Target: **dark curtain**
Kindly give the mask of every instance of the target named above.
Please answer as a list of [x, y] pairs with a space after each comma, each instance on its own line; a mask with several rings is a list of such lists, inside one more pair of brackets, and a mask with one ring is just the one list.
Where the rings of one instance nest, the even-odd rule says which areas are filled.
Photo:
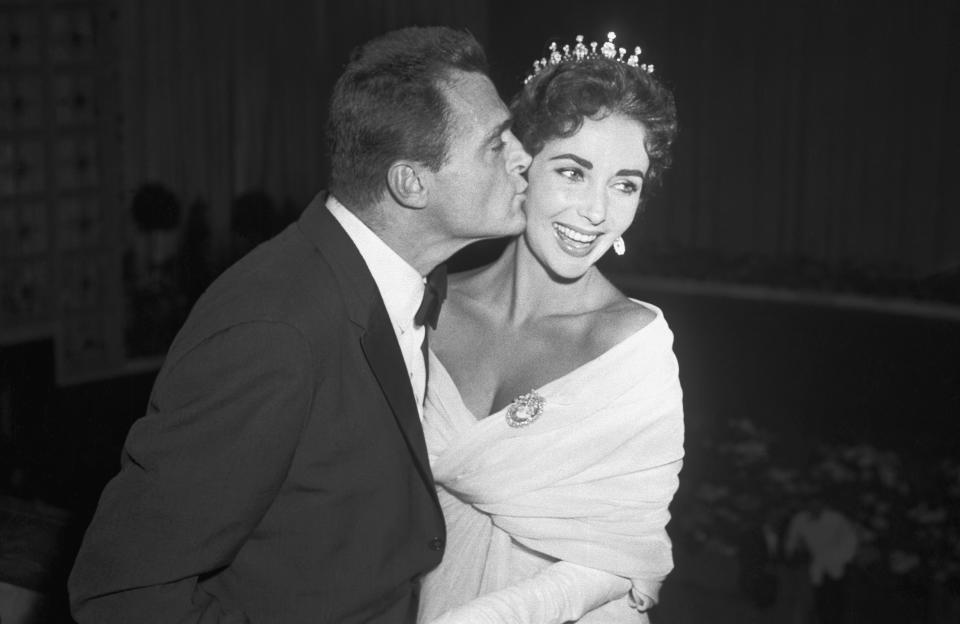
[[230, 204], [237, 194], [260, 189], [282, 200], [306, 201], [322, 176], [320, 118], [316, 112], [322, 108], [323, 46], [323, 3], [286, 1], [281, 12], [270, 3], [217, 0], [132, 0], [120, 3], [123, 119], [122, 128], [124, 188], [130, 193], [146, 181], [164, 184], [185, 203], [199, 199], [209, 204], [214, 246], [223, 247], [228, 233]]
[[[801, 3], [704, 3], [702, 11], [688, 13], [686, 29], [698, 40], [687, 50], [670, 49], [681, 61], [676, 78], [684, 129], [673, 187], [663, 210], [649, 219], [650, 234], [679, 244], [721, 251], [813, 259], [833, 266], [868, 265], [928, 272], [960, 263], [960, 185], [951, 170], [959, 164], [960, 129], [954, 112], [960, 109], [956, 3], [901, 1], [876, 5], [820, 1]], [[669, 63], [663, 73], [673, 77]]]
[[299, 211], [324, 184], [328, 173], [322, 129], [330, 90], [352, 47], [386, 30], [412, 24], [447, 24], [469, 28], [480, 38], [486, 33], [486, 4], [469, 2], [391, 1], [324, 2], [320, 0], [290, 0], [279, 4], [254, 0], [127, 0], [116, 3], [121, 34], [118, 53], [121, 59], [123, 186], [128, 197], [145, 181], [166, 185], [185, 204], [199, 199], [208, 204], [212, 244], [221, 253], [228, 244], [231, 204], [239, 194], [261, 190], [275, 203]]
[[898, 1], [883, 4], [818, 0], [799, 2], [684, 0], [595, 1], [531, 0], [522, 3], [358, 0], [353, 2], [289, 1], [281, 5], [254, 1], [129, 0], [118, 4], [122, 22], [124, 186], [129, 191], [148, 179], [168, 184], [186, 203], [200, 196], [210, 203], [214, 245], [222, 245], [227, 235], [230, 201], [239, 193], [257, 189], [299, 208], [323, 185], [327, 172], [321, 131], [330, 87], [353, 46], [384, 30], [410, 24], [440, 23], [470, 28], [487, 47], [498, 86], [508, 99], [549, 37], [602, 39], [607, 30], [616, 30], [626, 48], [638, 43], [676, 93], [682, 125], [674, 168], [627, 238], [633, 248], [710, 252], [719, 255], [809, 259], [837, 269], [867, 266], [919, 275], [960, 266], [960, 183], [954, 171], [960, 163], [958, 11], [954, 0]]

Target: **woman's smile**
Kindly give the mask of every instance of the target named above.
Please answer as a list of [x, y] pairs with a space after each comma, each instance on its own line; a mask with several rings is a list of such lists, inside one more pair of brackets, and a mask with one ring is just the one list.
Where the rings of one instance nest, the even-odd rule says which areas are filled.
[[583, 257], [590, 253], [599, 237], [599, 233], [588, 233], [565, 224], [555, 222], [552, 224], [555, 233], [555, 237], [561, 249], [568, 254], [577, 257]]
[[524, 207], [527, 218], [527, 228], [524, 239], [535, 258], [554, 276], [567, 280], [581, 278], [632, 223], [638, 207], [643, 180], [650, 163], [645, 145], [646, 131], [641, 123], [619, 114], [609, 114], [596, 119], [585, 117], [576, 133], [551, 139], [535, 157], [527, 173], [528, 186]]

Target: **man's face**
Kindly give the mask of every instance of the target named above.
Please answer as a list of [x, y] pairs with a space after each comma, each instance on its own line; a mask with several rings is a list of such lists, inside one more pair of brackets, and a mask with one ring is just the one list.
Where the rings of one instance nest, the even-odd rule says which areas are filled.
[[456, 239], [473, 240], [518, 234], [522, 231], [525, 221], [521, 208], [527, 183], [521, 175], [530, 164], [530, 157], [510, 130], [509, 112], [490, 80], [481, 73], [453, 72], [452, 80], [444, 90], [451, 110], [449, 148], [446, 162], [435, 175], [430, 197], [438, 219], [438, 226], [446, 234]]

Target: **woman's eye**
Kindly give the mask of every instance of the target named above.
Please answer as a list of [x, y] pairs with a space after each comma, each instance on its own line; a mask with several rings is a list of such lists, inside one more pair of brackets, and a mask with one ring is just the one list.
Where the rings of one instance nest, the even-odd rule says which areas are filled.
[[563, 177], [571, 181], [579, 181], [583, 179], [583, 175], [582, 171], [576, 168], [562, 168], [557, 170], [557, 173]]
[[615, 183], [615, 188], [628, 195], [636, 193], [638, 191], [638, 187], [635, 183], [627, 181]]
[[505, 147], [506, 146], [506, 142], [502, 140], [499, 140], [493, 144], [492, 149], [493, 151], [498, 153], [502, 151]]

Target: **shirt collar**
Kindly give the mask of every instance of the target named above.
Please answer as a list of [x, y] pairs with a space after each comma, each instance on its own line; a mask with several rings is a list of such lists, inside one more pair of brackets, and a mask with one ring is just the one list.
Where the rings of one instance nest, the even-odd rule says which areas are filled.
[[413, 319], [423, 297], [425, 279], [354, 214], [340, 203], [333, 195], [329, 194], [326, 203], [327, 209], [340, 224], [354, 243], [366, 264], [378, 288], [392, 323], [398, 328], [405, 329], [413, 326]]

